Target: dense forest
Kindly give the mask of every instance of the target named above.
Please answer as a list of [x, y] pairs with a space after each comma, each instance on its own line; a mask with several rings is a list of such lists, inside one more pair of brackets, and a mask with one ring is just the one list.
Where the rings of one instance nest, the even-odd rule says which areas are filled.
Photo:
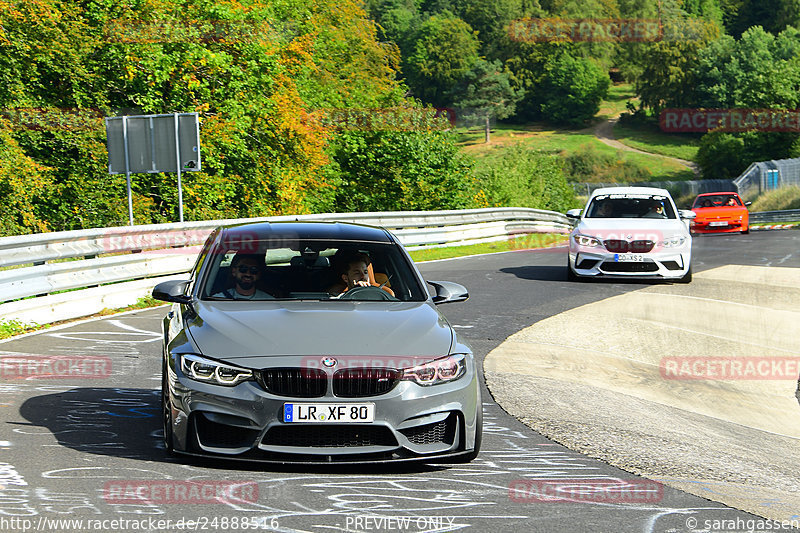
[[[199, 112], [204, 171], [182, 174], [186, 219], [193, 220], [341, 211], [410, 210], [479, 207], [507, 204], [509, 186], [530, 191], [524, 201], [529, 206], [563, 211], [573, 200], [561, 160], [551, 154], [511, 153], [491, 171], [481, 170], [457, 147], [449, 119], [540, 121], [571, 127], [584, 126], [596, 113], [614, 78], [632, 82], [641, 104], [631, 111], [631, 120], [654, 121], [665, 108], [748, 108], [797, 109], [800, 95], [800, 0], [279, 0], [275, 1], [141, 0], [0, 0], [0, 235], [127, 224], [124, 175], [109, 175], [103, 116]], [[702, 168], [733, 176], [752, 160], [797, 156], [800, 148], [796, 132], [709, 132], [702, 137], [698, 160]], [[561, 34], [546, 40], [531, 30], [541, 19], [658, 21], [658, 39], [599, 38]], [[173, 222], [178, 218], [175, 174], [135, 174], [133, 178], [135, 223]]]

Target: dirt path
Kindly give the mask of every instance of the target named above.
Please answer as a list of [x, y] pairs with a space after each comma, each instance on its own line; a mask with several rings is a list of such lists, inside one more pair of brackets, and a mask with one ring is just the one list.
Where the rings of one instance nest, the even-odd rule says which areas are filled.
[[696, 178], [700, 179], [700, 172], [698, 166], [694, 162], [641, 150], [626, 145], [615, 139], [613, 132], [613, 128], [619, 120], [619, 114], [600, 123], [593, 128], [593, 132], [597, 139], [607, 145], [620, 150], [655, 156], [670, 160], [690, 169], [694, 172]]

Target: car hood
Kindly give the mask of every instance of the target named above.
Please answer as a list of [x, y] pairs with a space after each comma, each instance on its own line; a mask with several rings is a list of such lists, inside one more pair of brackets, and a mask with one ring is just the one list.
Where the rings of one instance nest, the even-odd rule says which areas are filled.
[[455, 336], [450, 325], [431, 302], [281, 302], [275, 301], [257, 302], [197, 301], [194, 306], [197, 315], [187, 321], [187, 330], [197, 352], [215, 359], [231, 361], [244, 366], [258, 366], [258, 360], [272, 356], [409, 356], [426, 360], [448, 355]]
[[680, 219], [662, 219], [640, 218], [618, 219], [595, 219], [583, 218], [576, 227], [574, 231], [591, 236], [599, 236], [603, 238], [615, 238], [631, 240], [642, 239], [660, 240], [665, 237], [669, 237], [675, 234], [688, 234], [687, 225]]

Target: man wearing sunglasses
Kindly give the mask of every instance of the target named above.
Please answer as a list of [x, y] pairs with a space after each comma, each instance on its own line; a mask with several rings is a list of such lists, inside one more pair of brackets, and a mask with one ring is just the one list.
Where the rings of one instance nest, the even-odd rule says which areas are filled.
[[259, 289], [256, 286], [262, 275], [264, 267], [264, 257], [256, 254], [251, 254], [237, 253], [232, 260], [230, 273], [234, 286], [223, 291], [213, 295], [213, 297], [234, 299], [239, 300], [251, 300], [274, 299], [274, 297]]

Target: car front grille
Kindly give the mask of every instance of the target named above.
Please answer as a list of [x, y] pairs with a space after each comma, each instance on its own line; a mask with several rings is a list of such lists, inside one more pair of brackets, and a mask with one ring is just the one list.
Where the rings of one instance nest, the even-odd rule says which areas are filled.
[[262, 444], [266, 446], [278, 446], [332, 448], [379, 446], [397, 446], [397, 441], [389, 428], [384, 426], [368, 425], [336, 425], [332, 424], [294, 425], [286, 425], [276, 426], [269, 430], [262, 439]]
[[651, 251], [656, 244], [650, 240], [636, 240], [632, 241], [613, 239], [602, 241], [607, 250], [614, 253], [624, 253], [628, 252], [637, 253], [647, 253]]
[[327, 376], [324, 370], [316, 368], [266, 368], [256, 373], [256, 378], [259, 384], [269, 393], [281, 396], [304, 398], [323, 397], [327, 390]]
[[384, 394], [394, 388], [402, 376], [402, 372], [398, 370], [385, 368], [355, 368], [339, 370], [333, 375], [333, 394], [339, 397], [366, 397]]

